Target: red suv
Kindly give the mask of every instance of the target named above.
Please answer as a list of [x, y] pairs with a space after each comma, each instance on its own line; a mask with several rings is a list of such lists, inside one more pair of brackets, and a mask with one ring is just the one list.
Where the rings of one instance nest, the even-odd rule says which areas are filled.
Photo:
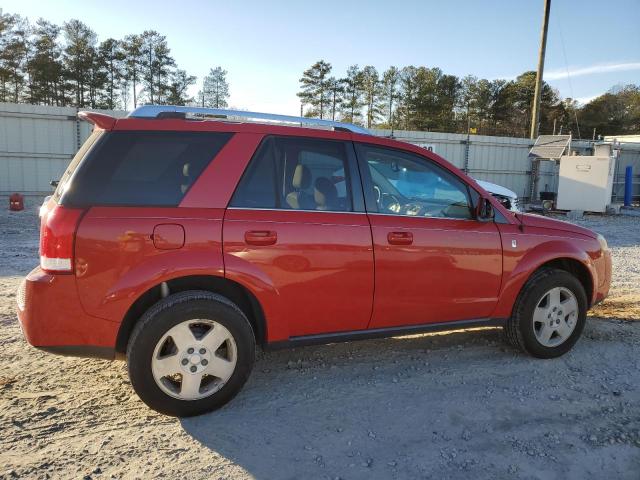
[[[40, 266], [28, 274], [17, 295], [18, 315], [26, 340], [36, 347], [55, 353], [127, 360], [132, 385], [142, 400], [155, 410], [172, 415], [195, 415], [221, 407], [238, 393], [252, 370], [256, 343], [267, 349], [482, 326], [503, 326], [508, 341], [535, 357], [548, 358], [564, 354], [576, 343], [585, 325], [586, 311], [608, 294], [611, 272], [610, 253], [604, 238], [585, 228], [547, 218], [510, 212], [468, 176], [432, 152], [409, 144], [370, 135], [358, 127], [326, 121], [205, 109], [145, 106], [122, 119], [86, 112], [79, 115], [94, 124], [94, 131], [72, 161], [41, 213]], [[273, 121], [295, 123], [284, 126]]]

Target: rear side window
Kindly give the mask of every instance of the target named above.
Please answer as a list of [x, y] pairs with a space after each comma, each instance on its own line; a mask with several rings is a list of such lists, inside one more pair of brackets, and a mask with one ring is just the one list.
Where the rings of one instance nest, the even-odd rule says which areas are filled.
[[275, 160], [275, 147], [273, 138], [269, 138], [262, 143], [251, 161], [240, 182], [231, 202], [231, 206], [237, 207], [273, 209], [278, 207], [277, 203], [277, 193], [278, 189], [277, 182], [278, 175], [277, 170], [278, 164]]
[[65, 186], [61, 201], [62, 205], [79, 206], [104, 205], [143, 206], [177, 206], [189, 189], [230, 138], [231, 133], [203, 132], [125, 131], [117, 131], [104, 134], [80, 164], [72, 177], [69, 185]]
[[348, 159], [345, 142], [294, 137], [269, 137], [263, 142], [251, 161], [232, 199], [230, 206], [242, 208], [257, 208], [344, 212], [353, 210], [349, 176]]
[[101, 130], [95, 129], [87, 139], [75, 155], [62, 176], [59, 180], [55, 191], [53, 197], [56, 202], [58, 202], [63, 192], [69, 188], [68, 182], [80, 163], [91, 148], [98, 139], [104, 132]]

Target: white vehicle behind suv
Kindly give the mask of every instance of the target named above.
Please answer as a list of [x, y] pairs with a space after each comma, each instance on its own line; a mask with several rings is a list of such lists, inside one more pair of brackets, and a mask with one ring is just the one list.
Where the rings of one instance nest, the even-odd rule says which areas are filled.
[[521, 212], [519, 205], [517, 194], [509, 189], [500, 185], [485, 181], [476, 179], [477, 183], [488, 192], [492, 194], [496, 198], [508, 209], [514, 212]]

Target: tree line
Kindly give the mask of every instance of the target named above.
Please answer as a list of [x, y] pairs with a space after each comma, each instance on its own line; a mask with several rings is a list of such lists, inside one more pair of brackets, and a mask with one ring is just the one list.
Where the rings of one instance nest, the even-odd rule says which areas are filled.
[[179, 68], [172, 55], [165, 36], [153, 30], [147, 30], [139, 34], [128, 35], [122, 39], [109, 38], [99, 42], [96, 33], [81, 21], [74, 19], [59, 25], [40, 19], [34, 24], [19, 15], [3, 14], [0, 10], [0, 102], [26, 103], [47, 105], [115, 109], [125, 109], [145, 103], [182, 105], [191, 104], [221, 108], [226, 107], [229, 94], [229, 86], [226, 78], [227, 72], [220, 67], [213, 68], [203, 79], [201, 88], [195, 98], [189, 95], [188, 89], [197, 82], [196, 77]]
[[[73, 19], [59, 25], [40, 19], [32, 25], [24, 16], [0, 13], [0, 102], [6, 102], [113, 109], [128, 109], [144, 103], [190, 105], [224, 108], [228, 106], [229, 88], [226, 71], [221, 67], [212, 68], [199, 83], [200, 89], [194, 98], [189, 92], [198, 79], [179, 67], [172, 55], [166, 37], [154, 30], [128, 35], [121, 39], [108, 38], [100, 42], [96, 33], [83, 22]], [[514, 79], [480, 79], [469, 75], [462, 78], [444, 73], [441, 69], [422, 66], [390, 67], [380, 74], [374, 66], [351, 65], [343, 75], [333, 75], [331, 63], [320, 59], [302, 74], [298, 95], [307, 115], [361, 124], [370, 127], [451, 132], [468, 132], [490, 135], [528, 136], [536, 76], [535, 72], [525, 72]], [[542, 91], [540, 133], [570, 132], [576, 137], [591, 138], [595, 129], [596, 135], [636, 133], [640, 130], [640, 85], [621, 85], [581, 106], [572, 98], [562, 99], [556, 90], [544, 83]]]
[[[528, 71], [511, 80], [498, 79], [492, 80], [482, 79], [469, 75], [462, 78], [445, 73], [440, 69], [421, 66], [390, 67], [380, 74], [374, 66], [350, 66], [343, 77], [332, 76], [332, 65], [324, 60], [320, 60], [302, 73], [298, 95], [306, 110], [304, 115], [381, 128], [484, 134], [526, 137], [530, 133], [532, 107], [535, 88], [536, 72]], [[557, 91], [543, 81], [539, 132], [543, 134], [571, 132], [575, 138], [592, 138], [594, 129], [597, 135], [636, 133], [640, 130], [640, 85], [619, 86], [583, 105], [570, 98], [562, 99]]]

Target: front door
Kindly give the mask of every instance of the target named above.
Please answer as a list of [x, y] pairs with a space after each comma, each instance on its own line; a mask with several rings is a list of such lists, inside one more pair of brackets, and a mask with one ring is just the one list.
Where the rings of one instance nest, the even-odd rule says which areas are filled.
[[499, 231], [494, 223], [478, 221], [474, 217], [471, 198], [472, 192], [462, 180], [430, 159], [413, 153], [371, 145], [359, 144], [356, 148], [362, 172], [373, 238], [375, 258], [375, 288], [374, 309], [370, 328], [378, 328], [487, 318], [497, 303], [501, 282], [502, 266], [502, 253]]
[[350, 142], [298, 137], [266, 137], [248, 167], [225, 214], [223, 237], [226, 277], [247, 285], [259, 295], [268, 323], [268, 340], [273, 341], [314, 334], [366, 329], [371, 316], [373, 297], [373, 247], [353, 147]]

